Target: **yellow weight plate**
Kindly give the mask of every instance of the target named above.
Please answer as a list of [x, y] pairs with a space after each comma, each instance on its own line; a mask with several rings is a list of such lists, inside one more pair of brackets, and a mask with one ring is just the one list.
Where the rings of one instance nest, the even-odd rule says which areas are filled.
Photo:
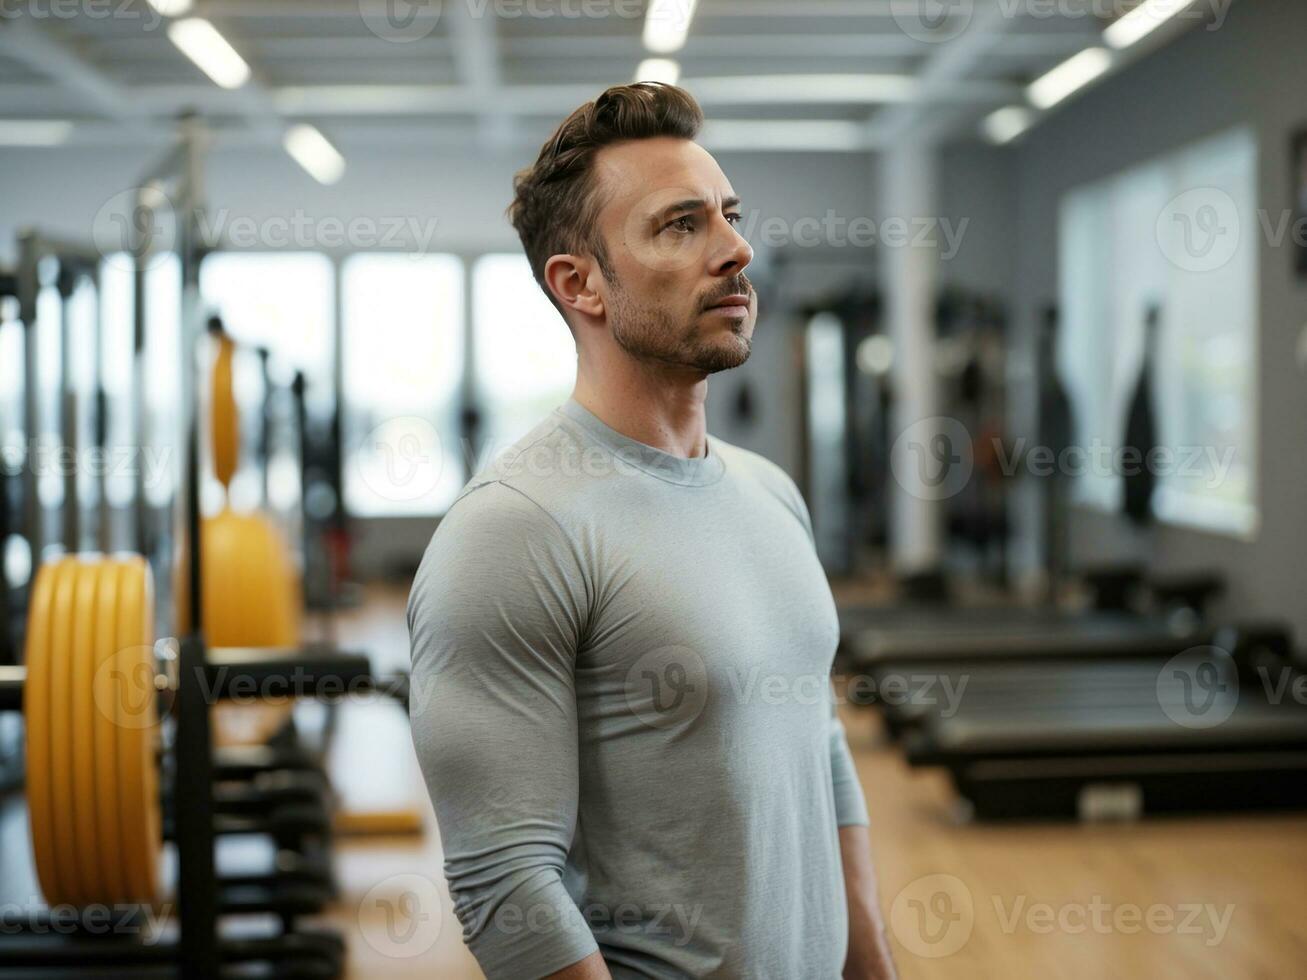
[[153, 618], [153, 595], [148, 566], [139, 556], [123, 559], [119, 583], [117, 677], [120, 686], [116, 700], [121, 847], [122, 858], [132, 901], [148, 903], [156, 898], [161, 830], [155, 752], [158, 723], [155, 696], [152, 640]]
[[96, 804], [96, 771], [99, 764], [95, 735], [97, 710], [94, 700], [94, 653], [96, 640], [99, 582], [106, 564], [97, 556], [87, 556], [77, 559], [69, 667], [71, 691], [71, 715], [69, 728], [71, 752], [69, 759], [73, 777], [72, 818], [74, 833], [73, 855], [81, 885], [80, 898], [83, 903], [103, 901], [105, 892], [99, 857], [104, 848], [97, 835]]
[[233, 386], [233, 366], [234, 344], [228, 337], [220, 337], [211, 377], [211, 434], [213, 465], [216, 477], [225, 487], [229, 487], [239, 461], [239, 421]]
[[51, 823], [55, 844], [56, 879], [59, 885], [59, 893], [46, 896], [53, 903], [79, 904], [84, 891], [81, 870], [77, 862], [73, 813], [76, 791], [73, 766], [73, 681], [71, 667], [76, 590], [79, 574], [79, 563], [76, 558], [69, 557], [59, 560], [51, 627], [51, 714], [50, 718], [52, 797]]
[[104, 562], [98, 589], [94, 655], [93, 688], [96, 756], [95, 787], [96, 837], [101, 843], [99, 854], [101, 878], [104, 888], [103, 903], [110, 904], [126, 901], [130, 892], [117, 841], [121, 839], [118, 775], [118, 743], [114, 693], [117, 641], [119, 584], [123, 569], [118, 561]]
[[26, 676], [24, 692], [24, 710], [26, 734], [26, 789], [31, 839], [38, 879], [47, 898], [53, 903], [61, 892], [55, 864], [55, 843], [53, 837], [53, 799], [50, 730], [50, 696], [51, 682], [50, 641], [54, 593], [59, 574], [57, 565], [44, 565], [38, 571], [30, 598], [25, 653]]

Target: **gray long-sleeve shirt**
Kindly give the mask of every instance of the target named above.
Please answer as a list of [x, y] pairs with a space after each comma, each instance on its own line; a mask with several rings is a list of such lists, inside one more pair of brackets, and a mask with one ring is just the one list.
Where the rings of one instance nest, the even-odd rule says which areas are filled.
[[838, 978], [846, 950], [847, 920], [837, 827], [867, 822], [865, 803], [830, 694], [829, 674], [839, 632], [832, 596], [814, 552], [808, 513], [792, 480], [764, 458], [710, 437], [706, 456], [686, 460], [623, 437], [573, 400], [561, 407], [465, 487], [432, 538], [409, 598], [413, 734], [447, 854], [445, 872], [467, 943], [490, 979], [543, 977], [600, 949], [614, 977]]

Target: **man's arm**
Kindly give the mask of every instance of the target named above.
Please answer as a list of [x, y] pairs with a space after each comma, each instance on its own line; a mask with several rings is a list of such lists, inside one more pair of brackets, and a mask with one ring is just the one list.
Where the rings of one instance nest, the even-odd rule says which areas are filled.
[[844, 980], [896, 980], [897, 975], [892, 958], [883, 918], [880, 911], [877, 880], [872, 860], [868, 829], [860, 824], [839, 827], [839, 835], [849, 919], [849, 943], [843, 975]]
[[869, 820], [865, 801], [842, 723], [832, 703], [830, 741], [832, 778], [847, 904], [849, 933], [844, 976], [845, 980], [892, 980], [896, 977], [884, 924], [880, 911], [876, 877], [872, 860], [868, 827]]
[[578, 776], [574, 658], [588, 616], [588, 588], [577, 556], [560, 527], [531, 500], [503, 484], [491, 483], [467, 494], [449, 510], [425, 555], [409, 600], [412, 671], [410, 713], [415, 746], [435, 808], [445, 856], [444, 870], [465, 941], [490, 980], [560, 974], [574, 980], [607, 978], [593, 933], [563, 884], [563, 872], [576, 827]]

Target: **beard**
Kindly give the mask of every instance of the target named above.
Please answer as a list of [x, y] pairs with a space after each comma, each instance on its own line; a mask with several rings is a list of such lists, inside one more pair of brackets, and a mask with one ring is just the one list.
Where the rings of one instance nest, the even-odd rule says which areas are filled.
[[751, 352], [751, 337], [744, 332], [746, 321], [731, 321], [729, 334], [714, 332], [711, 338], [702, 338], [697, 318], [686, 322], [680, 321], [665, 309], [636, 303], [614, 282], [610, 298], [611, 312], [610, 319], [614, 340], [622, 350], [638, 361], [656, 363], [695, 370], [710, 374], [738, 367], [746, 362]]

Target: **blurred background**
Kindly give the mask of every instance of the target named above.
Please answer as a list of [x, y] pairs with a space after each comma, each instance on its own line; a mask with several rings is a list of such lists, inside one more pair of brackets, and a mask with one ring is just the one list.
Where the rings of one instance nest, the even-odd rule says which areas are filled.
[[[298, 933], [334, 929], [305, 975], [476, 977], [440, 874], [440, 846], [403, 717], [407, 587], [439, 518], [471, 475], [570, 395], [576, 356], [567, 328], [536, 286], [505, 213], [512, 181], [566, 114], [610, 85], [648, 79], [682, 84], [705, 108], [703, 138], [740, 196], [760, 312], [750, 361], [710, 380], [709, 433], [775, 460], [802, 488], [843, 621], [837, 692], [871, 811], [885, 910], [902, 976], [1288, 976], [1307, 939], [1296, 905], [1307, 868], [1307, 690], [1299, 648], [1307, 623], [1298, 568], [1307, 533], [1307, 374], [1307, 6], [1290, 0], [29, 0], [0, 0], [0, 537], [3, 541], [3, 841], [0, 914], [0, 969], [55, 975], [33, 935], [55, 901], [32, 848], [25, 652], [37, 568], [76, 551], [143, 553], [155, 575], [159, 670], [184, 647], [187, 544], [202, 532], [208, 643], [359, 655], [368, 693], [345, 699], [216, 696], [211, 731], [190, 742], [179, 688], [160, 705], [162, 808], [213, 778], [219, 806], [194, 846], [219, 852], [217, 876], [194, 878], [214, 900], [189, 935], [264, 937], [251, 961], [284, 976]], [[159, 901], [188, 890], [180, 827], [165, 820]], [[242, 905], [221, 883], [248, 859], [267, 895]], [[281, 562], [292, 582], [274, 615], [262, 575]], [[237, 750], [271, 746], [291, 754], [241, 769]], [[284, 626], [212, 636], [214, 617]], [[215, 772], [178, 782], [211, 740]], [[88, 809], [90, 784], [70, 784], [67, 806]], [[298, 824], [276, 809], [287, 800], [314, 810]], [[267, 787], [293, 770], [303, 797]], [[61, 891], [78, 908], [99, 892]]]

